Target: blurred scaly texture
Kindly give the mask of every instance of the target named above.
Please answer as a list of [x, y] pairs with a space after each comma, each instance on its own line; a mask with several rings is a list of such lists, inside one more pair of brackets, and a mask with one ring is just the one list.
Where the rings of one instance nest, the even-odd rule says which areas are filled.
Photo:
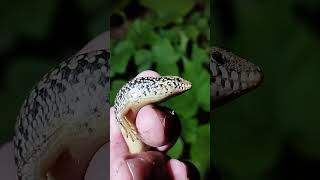
[[255, 0], [214, 0], [211, 4], [211, 22], [212, 44], [230, 50], [260, 66], [264, 72], [265, 76], [264, 82], [260, 88], [218, 109], [213, 114], [211, 133], [213, 141], [211, 149], [214, 149], [213, 160], [215, 174], [214, 179], [227, 179], [231, 180], [250, 179], [260, 180], [273, 179], [320, 179], [319, 171], [320, 157], [320, 123], [319, 119], [320, 85], [320, 40], [320, 1], [310, 0], [303, 1], [299, 0], [267, 1]]

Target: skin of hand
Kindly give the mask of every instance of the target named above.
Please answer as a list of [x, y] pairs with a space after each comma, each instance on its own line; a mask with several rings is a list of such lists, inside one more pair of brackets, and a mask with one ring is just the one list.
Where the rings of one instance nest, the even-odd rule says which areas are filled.
[[[86, 173], [85, 180], [104, 180], [109, 179], [109, 171], [106, 171], [106, 169], [109, 170], [109, 144], [111, 143], [107, 143], [102, 147], [97, 152], [91, 161]], [[9, 142], [0, 147], [0, 169], [1, 179], [12, 180], [18, 180], [18, 178], [16, 172], [17, 171], [16, 166], [14, 160], [14, 156], [13, 143]]]
[[[178, 119], [167, 109], [166, 109], [151, 105], [148, 105], [141, 108], [136, 117], [136, 125], [141, 138], [145, 144], [153, 147], [154, 151], [149, 151], [137, 154], [130, 154], [124, 139], [118, 127], [115, 117], [114, 108], [112, 107], [110, 111], [110, 179], [115, 180], [122, 180], [126, 179], [131, 180], [160, 179], [185, 180], [191, 178], [188, 166], [184, 163], [178, 160], [169, 158], [162, 152], [169, 149], [176, 141], [180, 133], [181, 127]], [[144, 71], [136, 77], [143, 77], [147, 76], [155, 77], [160, 75], [153, 71]]]

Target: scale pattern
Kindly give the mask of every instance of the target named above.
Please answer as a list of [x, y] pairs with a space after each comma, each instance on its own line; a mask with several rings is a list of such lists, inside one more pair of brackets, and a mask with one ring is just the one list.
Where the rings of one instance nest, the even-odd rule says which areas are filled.
[[[119, 90], [115, 100], [114, 108], [115, 108], [116, 119], [120, 126], [124, 128], [125, 134], [123, 133], [124, 139], [125, 137], [131, 153], [132, 151], [136, 153], [143, 149], [143, 142], [141, 141], [136, 128], [132, 120], [124, 118], [129, 111], [132, 110], [136, 112], [142, 107], [148, 104], [158, 103], [173, 96], [177, 95], [186, 91], [190, 89], [192, 85], [189, 81], [177, 76], [163, 76], [159, 77], [143, 77], [135, 78], [130, 81], [126, 84]], [[135, 145], [130, 144], [132, 141]], [[137, 151], [133, 150], [135, 149], [140, 149]], [[137, 147], [141, 145], [141, 148]]]
[[211, 77], [211, 105], [214, 107], [219, 106], [259, 86], [263, 78], [263, 74], [260, 68], [252, 63], [235, 55], [232, 53], [219, 48], [215, 47], [211, 49], [210, 63]]
[[73, 132], [67, 127], [73, 127], [75, 131], [86, 131], [90, 134], [95, 132], [97, 126], [104, 127], [106, 133], [107, 124], [106, 120], [109, 116], [108, 112], [109, 108], [108, 99], [109, 86], [108, 67], [108, 63], [110, 55], [107, 50], [100, 50], [78, 55], [70, 58], [54, 68], [42, 78], [40, 82], [34, 86], [29, 95], [24, 102], [17, 118], [16, 131], [14, 139], [15, 155], [15, 160], [18, 170], [18, 176], [20, 180], [32, 180], [39, 179], [36, 171], [37, 162], [42, 155], [46, 153], [52, 142], [56, 140], [57, 134], [63, 130]]
[[121, 88], [118, 93], [115, 100], [115, 110], [117, 115], [127, 104], [133, 102], [140, 103], [138, 102], [147, 99], [156, 98], [158, 102], [158, 100], [183, 92], [191, 88], [191, 83], [179, 77], [175, 76], [164, 76], [160, 77], [144, 77], [136, 78], [130, 81]]

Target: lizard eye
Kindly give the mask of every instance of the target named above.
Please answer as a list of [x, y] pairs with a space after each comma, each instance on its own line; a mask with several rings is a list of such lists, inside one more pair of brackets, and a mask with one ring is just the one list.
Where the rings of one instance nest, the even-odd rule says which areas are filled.
[[212, 54], [212, 58], [218, 63], [222, 65], [224, 64], [224, 59], [222, 53], [217, 51], [214, 51]]

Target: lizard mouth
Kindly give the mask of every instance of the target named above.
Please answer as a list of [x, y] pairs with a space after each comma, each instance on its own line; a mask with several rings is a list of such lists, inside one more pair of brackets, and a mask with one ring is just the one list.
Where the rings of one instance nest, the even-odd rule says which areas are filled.
[[192, 88], [192, 83], [186, 80], [185, 79], [183, 84], [185, 84], [183, 86], [184, 90], [188, 90]]

